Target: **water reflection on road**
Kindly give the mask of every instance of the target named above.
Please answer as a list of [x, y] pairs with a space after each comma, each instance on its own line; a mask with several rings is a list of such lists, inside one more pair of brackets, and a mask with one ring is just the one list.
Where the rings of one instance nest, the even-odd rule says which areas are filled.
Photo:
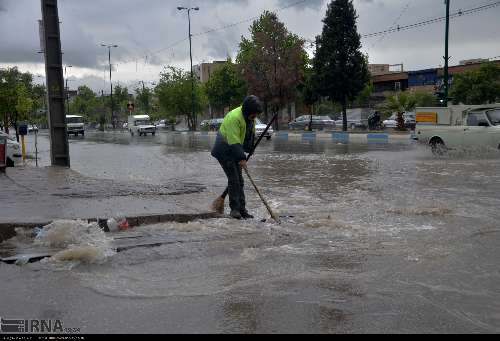
[[[32, 264], [20, 271], [0, 267], [8, 278], [22, 279], [26, 286], [39, 285], [40, 291], [52, 297], [56, 291], [72, 291], [65, 317], [71, 321], [87, 321], [88, 331], [149, 332], [475, 332], [500, 332], [499, 250], [500, 222], [500, 158], [496, 152], [483, 155], [436, 158], [425, 148], [404, 145], [386, 146], [337, 145], [329, 142], [292, 142], [277, 139], [263, 144], [251, 162], [250, 171], [275, 210], [287, 217], [281, 226], [259, 220], [269, 217], [256, 195], [247, 185], [249, 208], [259, 217], [255, 221], [237, 222], [227, 219], [203, 221], [186, 224], [165, 224], [137, 229], [154, 239], [169, 236], [179, 241], [155, 248], [133, 249], [116, 255], [103, 265], [78, 266], [68, 273], [51, 270], [50, 264]], [[225, 178], [217, 163], [209, 156], [212, 138], [165, 134], [140, 139], [123, 134], [92, 134], [84, 140], [71, 140], [72, 167], [84, 175], [153, 184], [174, 179], [191, 179], [207, 185], [208, 190], [202, 194], [214, 197], [225, 188]], [[79, 305], [75, 293], [85, 293], [92, 304]], [[27, 306], [37, 311], [48, 305], [36, 300]], [[99, 321], [104, 315], [111, 324], [106, 327]], [[109, 316], [112, 304], [121, 313]], [[63, 287], [56, 279], [68, 276]], [[86, 308], [96, 315], [87, 314]]]

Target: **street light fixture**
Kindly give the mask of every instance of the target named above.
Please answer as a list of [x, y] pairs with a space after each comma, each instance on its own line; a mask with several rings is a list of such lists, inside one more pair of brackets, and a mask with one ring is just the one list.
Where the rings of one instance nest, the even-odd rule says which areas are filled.
[[193, 7], [189, 8], [185, 7], [177, 7], [178, 11], [186, 10], [188, 14], [189, 28], [189, 34], [190, 56], [191, 73], [192, 91], [192, 114], [194, 130], [196, 130], [197, 122], [195, 111], [195, 107], [194, 82], [193, 63], [192, 52], [192, 41], [191, 26], [190, 13], [192, 10], [199, 11], [199, 7]]
[[111, 49], [116, 47], [117, 49], [118, 45], [113, 45], [101, 44], [102, 47], [108, 48], [108, 58], [109, 62], [110, 78], [110, 89], [111, 109], [111, 117], [112, 121], [113, 129], [116, 129], [116, 119], [114, 109], [113, 93], [112, 78], [111, 54]]

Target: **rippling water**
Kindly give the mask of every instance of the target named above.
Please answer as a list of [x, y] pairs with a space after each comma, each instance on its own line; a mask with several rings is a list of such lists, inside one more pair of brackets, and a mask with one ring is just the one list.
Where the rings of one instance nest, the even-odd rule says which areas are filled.
[[[105, 264], [76, 266], [69, 272], [74, 285], [88, 289], [95, 295], [115, 300], [136, 299], [143, 311], [148, 311], [148, 302], [177, 299], [209, 300], [210, 304], [200, 303], [200, 311], [193, 310], [192, 317], [209, 312], [219, 317], [193, 327], [191, 331], [257, 332], [261, 331], [336, 332], [360, 331], [365, 332], [500, 332], [499, 246], [500, 238], [500, 156], [494, 152], [478, 155], [455, 155], [437, 159], [425, 148], [413, 146], [372, 147], [275, 141], [264, 145], [251, 163], [250, 171], [274, 210], [284, 217], [281, 226], [271, 222], [265, 209], [248, 183], [246, 191], [250, 210], [256, 213], [257, 220], [241, 222], [225, 219], [192, 222], [188, 224], [171, 223], [140, 228], [112, 236], [141, 242], [164, 241], [163, 245], [152, 248], [135, 248], [113, 255]], [[189, 169], [185, 176], [207, 185], [208, 191], [202, 194], [214, 197], [224, 189], [225, 181], [222, 171], [208, 155], [210, 140], [172, 137], [152, 145], [151, 155], [140, 154], [146, 144], [131, 145], [132, 152], [145, 158], [144, 164], [165, 166], [159, 174], [149, 170], [141, 174], [142, 166], [127, 166], [128, 172], [116, 171], [105, 165], [93, 167], [87, 162], [74, 161], [76, 169], [85, 175], [110, 174], [125, 178], [137, 171], [136, 179], [146, 179], [148, 183], [174, 176], [179, 169]], [[27, 271], [42, 271], [46, 277], [57, 270], [46, 263], [28, 265]], [[94, 141], [77, 143], [74, 149], [95, 150]], [[105, 144], [98, 147], [100, 153], [123, 147]], [[189, 325], [189, 318], [178, 322]], [[183, 330], [170, 326], [169, 331]], [[159, 323], [156, 330], [164, 330]]]

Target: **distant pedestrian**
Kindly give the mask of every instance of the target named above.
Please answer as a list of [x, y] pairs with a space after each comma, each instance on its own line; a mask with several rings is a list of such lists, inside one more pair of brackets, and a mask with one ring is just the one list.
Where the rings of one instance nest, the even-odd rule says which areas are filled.
[[254, 144], [255, 134], [255, 120], [257, 116], [263, 112], [261, 101], [255, 96], [248, 96], [244, 101], [242, 106], [235, 109], [227, 114], [221, 126], [212, 152], [212, 156], [217, 159], [224, 171], [228, 179], [229, 198], [231, 211], [231, 217], [238, 219], [251, 219], [254, 217], [246, 210], [246, 202], [244, 190], [244, 182], [242, 174], [242, 169], [247, 167], [247, 157], [244, 153], [250, 153]]

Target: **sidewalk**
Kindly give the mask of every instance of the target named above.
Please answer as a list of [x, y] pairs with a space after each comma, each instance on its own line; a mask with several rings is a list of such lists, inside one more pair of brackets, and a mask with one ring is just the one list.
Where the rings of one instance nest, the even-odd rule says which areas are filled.
[[211, 217], [210, 206], [213, 195], [207, 193], [203, 194], [206, 188], [199, 184], [174, 182], [161, 184], [157, 186], [137, 183], [122, 183], [111, 180], [94, 179], [86, 177], [70, 169], [50, 167], [45, 168], [23, 167], [19, 168], [8, 168], [6, 175], [0, 175], [0, 234], [9, 226], [39, 226], [58, 219], [83, 219], [87, 220], [99, 218], [124, 217], [135, 219], [141, 218], [141, 222], [150, 220], [154, 222], [161, 220], [189, 221], [201, 217]]

